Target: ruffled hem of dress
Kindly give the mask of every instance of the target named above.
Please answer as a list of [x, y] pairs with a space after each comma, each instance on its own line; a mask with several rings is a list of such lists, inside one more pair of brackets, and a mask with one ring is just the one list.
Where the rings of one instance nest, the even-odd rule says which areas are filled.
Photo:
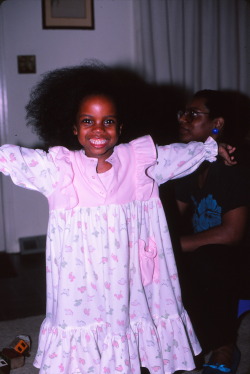
[[109, 326], [102, 324], [94, 324], [88, 327], [68, 327], [64, 329], [58, 326], [52, 326], [49, 320], [45, 319], [41, 327], [38, 351], [33, 366], [40, 368], [40, 373], [65, 373], [69, 374], [80, 373], [106, 374], [113, 373], [131, 374], [140, 372], [140, 366], [147, 367], [150, 372], [160, 374], [171, 374], [178, 370], [194, 370], [193, 354], [200, 353], [200, 348], [185, 310], [181, 319], [179, 315], [166, 318], [159, 318], [156, 325], [142, 319], [133, 324], [128, 328], [116, 333], [112, 333]]

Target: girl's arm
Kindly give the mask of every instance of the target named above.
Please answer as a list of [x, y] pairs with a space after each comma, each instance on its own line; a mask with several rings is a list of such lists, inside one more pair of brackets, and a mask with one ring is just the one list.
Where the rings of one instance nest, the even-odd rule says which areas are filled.
[[194, 172], [204, 160], [212, 162], [216, 161], [216, 157], [218, 154], [218, 144], [210, 137], [204, 142], [191, 142], [187, 144], [181, 143], [176, 143], [164, 146], [157, 146], [157, 163], [148, 169], [148, 175], [156, 181], [158, 185], [162, 184], [171, 179], [179, 178]]
[[14, 183], [19, 186], [25, 188], [38, 191], [47, 196], [52, 192], [57, 178], [57, 169], [52, 156], [44, 151], [37, 149], [37, 150], [25, 148], [13, 145], [5, 145], [0, 148], [0, 172], [6, 175], [9, 175]]

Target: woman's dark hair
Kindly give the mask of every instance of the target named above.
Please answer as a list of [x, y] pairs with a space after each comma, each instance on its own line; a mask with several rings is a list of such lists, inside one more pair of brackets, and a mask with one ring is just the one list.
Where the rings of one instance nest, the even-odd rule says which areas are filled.
[[220, 140], [228, 143], [229, 144], [237, 146], [244, 143], [250, 128], [250, 99], [245, 95], [237, 91], [225, 90], [217, 91], [219, 90], [202, 90], [195, 93], [194, 98], [201, 98], [205, 99], [205, 104], [209, 111], [209, 115], [210, 119], [214, 119], [218, 117], [224, 117], [224, 126], [223, 131], [221, 135]]
[[30, 101], [26, 106], [27, 116], [27, 125], [32, 127], [37, 134], [44, 142], [46, 148], [57, 145], [64, 146], [72, 150], [76, 150], [81, 148], [76, 136], [73, 135], [73, 125], [75, 124], [76, 116], [80, 103], [85, 97], [93, 95], [104, 95], [110, 97], [117, 109], [119, 123], [123, 122], [123, 117], [122, 100], [120, 96], [121, 89], [118, 77], [112, 69], [99, 64], [89, 64], [57, 69], [44, 74], [40, 82], [35, 86], [31, 92]]

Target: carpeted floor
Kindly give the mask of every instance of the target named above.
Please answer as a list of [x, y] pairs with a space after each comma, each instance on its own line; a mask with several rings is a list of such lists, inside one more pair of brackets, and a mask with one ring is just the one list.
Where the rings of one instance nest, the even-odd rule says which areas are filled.
[[[0, 349], [6, 347], [17, 335], [21, 334], [30, 335], [32, 342], [32, 346], [31, 353], [30, 357], [26, 358], [24, 367], [19, 368], [11, 371], [11, 374], [38, 374], [40, 371], [32, 366], [37, 347], [37, 342], [39, 330], [41, 324], [43, 320], [44, 316], [34, 316], [36, 317], [31, 317], [20, 319], [4, 321], [0, 322]], [[241, 361], [238, 369], [236, 374], [250, 374], [250, 313], [246, 313], [243, 317], [240, 323], [238, 335], [238, 346], [241, 352]], [[199, 374], [202, 372], [197, 370], [183, 373], [195, 374]]]
[[21, 334], [30, 336], [32, 344], [31, 347], [31, 352], [30, 357], [25, 357], [25, 364], [23, 367], [13, 370], [11, 370], [11, 374], [38, 374], [40, 371], [33, 366], [33, 361], [36, 353], [38, 340], [38, 335], [40, 326], [45, 316], [36, 316], [34, 317], [30, 317], [19, 319], [13, 320], [9, 320], [0, 322], [0, 347], [1, 351], [4, 347], [8, 346], [16, 336]]

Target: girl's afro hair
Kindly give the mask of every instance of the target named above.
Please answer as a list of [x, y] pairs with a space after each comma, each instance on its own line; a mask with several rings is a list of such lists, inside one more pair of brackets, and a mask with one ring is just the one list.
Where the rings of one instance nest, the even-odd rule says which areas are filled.
[[45, 147], [57, 146], [59, 145], [74, 150], [81, 148], [76, 136], [73, 135], [73, 128], [80, 103], [85, 97], [96, 94], [102, 94], [111, 98], [117, 108], [118, 118], [120, 123], [122, 122], [123, 112], [121, 104], [122, 100], [119, 94], [122, 92], [117, 74], [112, 69], [96, 63], [82, 65], [57, 69], [44, 74], [41, 80], [31, 91], [30, 100], [26, 106], [27, 116], [26, 114], [27, 125], [32, 127], [39, 137], [45, 143]]

